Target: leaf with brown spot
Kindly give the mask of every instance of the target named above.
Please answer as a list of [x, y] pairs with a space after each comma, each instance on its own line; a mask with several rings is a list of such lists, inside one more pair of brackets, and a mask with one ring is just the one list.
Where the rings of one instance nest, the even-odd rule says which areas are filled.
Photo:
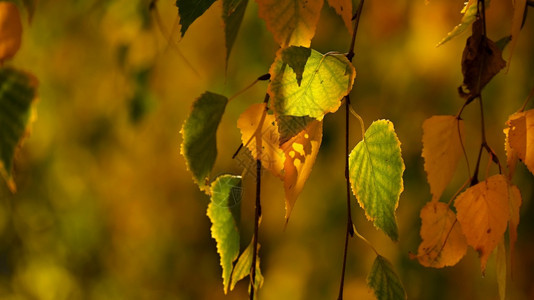
[[507, 179], [502, 175], [495, 175], [471, 187], [457, 197], [455, 201], [455, 205], [457, 212], [457, 217], [468, 244], [474, 248], [479, 254], [481, 261], [481, 268], [484, 274], [487, 261], [492, 251], [496, 247], [503, 237], [506, 229], [510, 214], [509, 204], [508, 185]]
[[502, 58], [502, 53], [493, 41], [487, 38], [483, 34], [483, 23], [481, 19], [477, 19], [472, 26], [472, 35], [467, 39], [466, 46], [463, 53], [462, 60], [462, 72], [464, 76], [463, 85], [459, 90], [460, 95], [467, 98], [479, 95], [482, 89], [500, 70], [506, 66], [506, 62]]
[[445, 116], [434, 116], [424, 121], [423, 126], [423, 139], [422, 137], [423, 147], [422, 156], [425, 160], [424, 167], [433, 197], [432, 200], [437, 201], [441, 196], [444, 190], [449, 183], [453, 176], [462, 153], [461, 142], [463, 138], [464, 125], [463, 120], [459, 120], [452, 116]]
[[434, 201], [431, 201], [425, 205], [421, 211], [420, 215], [422, 222], [420, 233], [422, 241], [418, 249], [418, 253], [417, 258], [422, 265], [428, 267], [441, 268], [447, 266], [453, 266], [465, 255], [467, 248], [467, 242], [460, 225], [457, 221], [456, 216], [446, 203]]

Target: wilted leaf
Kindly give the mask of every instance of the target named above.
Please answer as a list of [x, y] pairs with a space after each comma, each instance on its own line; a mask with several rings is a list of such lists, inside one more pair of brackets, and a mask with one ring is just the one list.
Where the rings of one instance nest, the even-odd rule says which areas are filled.
[[[230, 290], [233, 290], [238, 281], [250, 275], [253, 257], [253, 241], [252, 241], [239, 257], [238, 261], [234, 267], [232, 274], [232, 278], [230, 286]], [[256, 260], [255, 288], [257, 291], [263, 284], [264, 279], [261, 273], [260, 266], [260, 260], [259, 255]], [[260, 247], [260, 244], [258, 244], [258, 251]]]
[[323, 5], [324, 0], [255, 0], [258, 4], [259, 14], [260, 18], [265, 20], [268, 30], [273, 34], [274, 38], [281, 47], [294, 46], [302, 46], [309, 47], [316, 30], [316, 26], [320, 16], [321, 9]]
[[205, 13], [205, 12], [216, 0], [177, 0], [176, 3], [180, 17], [181, 33], [182, 38], [191, 24], [198, 18]]
[[475, 249], [479, 254], [481, 261], [481, 269], [484, 274], [487, 261], [491, 253], [503, 237], [510, 216], [508, 186], [506, 178], [502, 175], [495, 175], [471, 187], [457, 197], [455, 201], [455, 206], [457, 210], [457, 218], [461, 225], [462, 230], [467, 239], [467, 243]]
[[517, 240], [517, 229], [520, 219], [520, 207], [522, 203], [522, 199], [520, 191], [515, 185], [509, 184], [508, 188], [509, 198], [510, 219], [509, 222], [509, 241], [510, 249], [511, 265], [512, 269], [514, 265], [514, 257], [515, 243]]
[[241, 200], [241, 176], [223, 175], [217, 178], [211, 185], [211, 201], [208, 206], [207, 215], [210, 219], [212, 224], [211, 229], [211, 235], [216, 240], [217, 246], [217, 251], [220, 256], [220, 263], [223, 270], [222, 275], [224, 288], [224, 292], [227, 292], [232, 272], [233, 264], [239, 253], [239, 243], [240, 238], [237, 226], [239, 215], [239, 206], [235, 207]]
[[382, 256], [378, 255], [375, 260], [367, 279], [368, 284], [373, 290], [378, 300], [399, 300], [408, 299], [402, 283], [400, 279], [394, 270], [392, 264]]
[[497, 249], [496, 258], [496, 267], [497, 279], [499, 295], [501, 300], [505, 300], [506, 290], [507, 267], [506, 264], [506, 252], [504, 244], [504, 238], [498, 245]]
[[428, 267], [441, 268], [447, 266], [453, 266], [465, 255], [467, 248], [467, 243], [459, 223], [457, 221], [456, 216], [446, 203], [434, 201], [431, 201], [425, 205], [420, 214], [422, 221], [420, 233], [422, 240], [418, 250], [417, 258], [422, 265]]
[[193, 173], [193, 178], [202, 191], [206, 191], [210, 173], [214, 165], [217, 154], [216, 132], [228, 101], [227, 97], [209, 92], [206, 92], [197, 99], [193, 104], [192, 111], [184, 123], [181, 131], [183, 138], [183, 142], [181, 146], [181, 153], [185, 158], [188, 169]]
[[16, 5], [10, 2], [0, 2], [0, 67], [4, 61], [13, 57], [19, 49], [21, 44], [22, 26], [18, 9]]
[[10, 68], [0, 68], [0, 174], [6, 181], [11, 191], [15, 192], [16, 188], [12, 176], [13, 161], [16, 150], [28, 132], [28, 125], [35, 116], [33, 109], [33, 105], [36, 94], [37, 81], [32, 75]]
[[[524, 112], [515, 114], [511, 116], [507, 123], [509, 127], [508, 136], [508, 141], [512, 150], [511, 154], [517, 153], [517, 155], [527, 167], [532, 174], [534, 174], [534, 110], [529, 110]], [[510, 156], [507, 152], [508, 157]]]
[[482, 20], [478, 20], [473, 23], [472, 35], [468, 39], [462, 57], [462, 71], [464, 78], [463, 85], [460, 89], [460, 95], [466, 97], [479, 95], [482, 89], [500, 70], [506, 66], [506, 62], [502, 58], [502, 52], [498, 48], [493, 41], [487, 38], [483, 34], [483, 24]]
[[225, 30], [226, 52], [226, 64], [228, 64], [228, 60], [234, 43], [236, 38], [244, 16], [248, 2], [248, 0], [223, 0], [223, 20], [225, 24]]
[[241, 137], [243, 145], [246, 145], [253, 155], [254, 159], [261, 159], [263, 167], [269, 170], [274, 175], [283, 179], [283, 173], [285, 157], [284, 151], [279, 146], [279, 137], [278, 128], [275, 120], [275, 116], [271, 114], [266, 114], [262, 127], [259, 132], [262, 140], [261, 143], [262, 145], [261, 154], [256, 150], [257, 144], [254, 136], [258, 127], [266, 107], [266, 103], [261, 103], [257, 104], [254, 104], [241, 114], [237, 122], [237, 126], [241, 132]]
[[463, 138], [464, 125], [463, 120], [459, 120], [452, 116], [433, 116], [423, 122], [423, 139], [422, 137], [423, 146], [422, 156], [425, 160], [424, 167], [433, 197], [432, 199], [436, 201], [440, 198], [444, 190], [452, 178], [456, 169], [459, 160], [462, 154], [461, 141]]
[[284, 184], [286, 203], [286, 213], [285, 217], [287, 222], [289, 218], [293, 207], [304, 186], [304, 185], [310, 174], [320, 147], [322, 139], [322, 122], [314, 120], [302, 131], [282, 145], [281, 148], [285, 154], [284, 173]]
[[512, 57], [519, 35], [523, 21], [524, 16], [527, 4], [527, 0], [516, 0], [512, 1], [514, 8], [513, 16], [512, 20], [511, 37], [510, 53], [508, 63], [510, 64]]
[[352, 25], [352, 14], [353, 16], [352, 7], [352, 0], [328, 0], [328, 4], [333, 8], [335, 9], [336, 13], [342, 17], [343, 21], [349, 32], [351, 35], [353, 30]]
[[[295, 51], [295, 47], [279, 50], [275, 61], [270, 68], [271, 80], [268, 90], [274, 104], [274, 109], [277, 115], [307, 116], [321, 120], [326, 113], [338, 111], [342, 98], [350, 92], [355, 76], [354, 68], [344, 55], [330, 54], [323, 55], [312, 49], [305, 65], [301, 85], [298, 81], [297, 74], [284, 59], [291, 58], [293, 62], [289, 62], [294, 66], [301, 65], [302, 60], [306, 60], [306, 54], [301, 51]], [[283, 54], [290, 52], [290, 56]]]
[[405, 168], [401, 155], [400, 142], [397, 137], [392, 122], [385, 120], [380, 120], [372, 123], [365, 133], [364, 139], [358, 143], [349, 156], [349, 174], [353, 192], [361, 207], [365, 210], [367, 218], [378, 228], [384, 231], [394, 241], [398, 241], [398, 231], [395, 214], [400, 195], [403, 190], [403, 182], [402, 175]]
[[[462, 10], [463, 16], [460, 24], [454, 27], [452, 31], [448, 33], [446, 37], [439, 42], [437, 46], [439, 46], [445, 43], [458, 35], [466, 30], [475, 20], [478, 7], [477, 8], [478, 0], [469, 0], [465, 6]], [[486, 8], [489, 4], [489, 0], [486, 0]]]

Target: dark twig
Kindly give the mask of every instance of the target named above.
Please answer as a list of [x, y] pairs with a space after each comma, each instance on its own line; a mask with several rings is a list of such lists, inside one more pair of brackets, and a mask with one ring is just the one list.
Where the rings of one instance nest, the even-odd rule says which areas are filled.
[[262, 165], [260, 159], [256, 159], [256, 191], [255, 214], [254, 232], [253, 241], [253, 254], [251, 270], [250, 293], [250, 300], [254, 299], [255, 288], [256, 270], [256, 264], [258, 253], [258, 232], [259, 222], [261, 215], [261, 203], [260, 199], [261, 191], [260, 193], [261, 183], [261, 169]]

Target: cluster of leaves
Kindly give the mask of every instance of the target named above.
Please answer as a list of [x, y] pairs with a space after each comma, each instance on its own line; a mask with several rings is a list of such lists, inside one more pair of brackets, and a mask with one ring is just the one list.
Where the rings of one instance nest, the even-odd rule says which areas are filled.
[[8, 2], [0, 1], [0, 176], [4, 178], [9, 188], [12, 192], [16, 192], [16, 186], [12, 176], [13, 166], [13, 162], [16, 151], [20, 146], [24, 137], [29, 133], [28, 126], [36, 115], [33, 106], [35, 100], [37, 85], [37, 79], [32, 75], [28, 73], [9, 66], [8, 63], [15, 55], [21, 46], [22, 24], [18, 8], [14, 3]]
[[[287, 221], [310, 173], [320, 148], [323, 131], [323, 120], [326, 114], [336, 112], [352, 89], [356, 74], [350, 55], [334, 52], [322, 54], [309, 47], [319, 18], [323, 0], [258, 0], [259, 16], [264, 20], [280, 47], [267, 75], [256, 80], [270, 80], [263, 103], [254, 104], [244, 111], [236, 122], [241, 132], [242, 147], [258, 164], [257, 172], [263, 167], [282, 180], [285, 192], [286, 216]], [[212, 223], [212, 236], [216, 241], [221, 260], [224, 290], [233, 289], [235, 282], [250, 274], [253, 279], [255, 270], [259, 268], [259, 259], [255, 267], [249, 257], [256, 255], [249, 245], [239, 256], [240, 238], [238, 230], [241, 175], [222, 175], [214, 179], [209, 176], [217, 156], [216, 131], [230, 98], [210, 92], [206, 92], [193, 102], [192, 110], [182, 128], [183, 141], [181, 151], [198, 187], [212, 198], [208, 208], [208, 215]], [[347, 157], [349, 165], [347, 170], [353, 193], [369, 219], [378, 228], [382, 230], [394, 241], [399, 240], [395, 213], [403, 186], [402, 176], [404, 169], [399, 140], [390, 121], [380, 120], [373, 122], [366, 132], [362, 121], [363, 138]], [[377, 253], [377, 258], [367, 280], [379, 299], [406, 299], [404, 288], [389, 262]], [[223, 17], [228, 58], [248, 1], [244, 0], [223, 0]], [[193, 1], [177, 0], [182, 36], [187, 31], [188, 27], [210, 7], [214, 0]], [[327, 1], [340, 15], [351, 33], [352, 1], [348, 0]], [[257, 276], [252, 291], [261, 285], [261, 276]]]
[[[534, 149], [531, 144], [532, 138], [531, 126], [533, 110], [524, 111], [525, 106], [509, 117], [504, 130], [508, 172], [504, 174], [498, 158], [486, 141], [481, 91], [499, 71], [505, 67], [506, 63], [502, 58], [502, 50], [510, 39], [513, 45], [517, 39], [526, 6], [526, 1], [516, 1], [511, 37], [507, 37], [496, 43], [487, 38], [485, 26], [485, 7], [490, 1], [469, 1], [464, 9], [465, 14], [461, 23], [444, 39], [443, 43], [471, 25], [473, 33], [467, 40], [462, 59], [463, 84], [458, 90], [465, 103], [456, 116], [449, 115], [433, 116], [423, 123], [423, 151], [424, 165], [433, 199], [423, 207], [420, 214], [422, 221], [421, 233], [422, 241], [415, 256], [423, 266], [438, 268], [455, 265], [465, 255], [468, 245], [478, 252], [481, 262], [481, 270], [483, 274], [491, 253], [496, 249], [498, 281], [501, 300], [505, 298], [505, 293], [507, 267], [505, 240], [505, 233], [508, 228], [510, 257], [512, 257], [517, 236], [517, 228], [519, 221], [519, 210], [522, 202], [520, 190], [511, 182], [518, 158], [524, 163], [534, 175]], [[461, 118], [462, 110], [476, 99], [480, 103], [482, 117], [481, 134], [481, 143], [475, 169], [456, 195], [447, 203], [439, 201], [446, 187], [450, 183], [462, 154], [466, 151], [464, 147], [464, 122]], [[481, 157], [484, 150], [488, 153], [489, 160], [498, 165], [499, 173], [479, 181], [478, 176]], [[468, 188], [458, 195], [468, 184]], [[454, 201], [454, 208], [450, 206]]]

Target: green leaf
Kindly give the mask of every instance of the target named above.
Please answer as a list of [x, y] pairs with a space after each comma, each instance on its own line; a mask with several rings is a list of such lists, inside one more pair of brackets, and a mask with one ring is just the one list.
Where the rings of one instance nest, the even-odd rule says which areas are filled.
[[181, 153], [185, 158], [188, 169], [193, 173], [193, 178], [202, 191], [206, 191], [209, 180], [209, 176], [215, 162], [217, 154], [216, 132], [228, 101], [227, 97], [209, 92], [206, 92], [197, 99], [193, 104], [192, 110], [185, 122], [181, 130], [183, 138], [183, 142], [181, 146]]
[[18, 146], [27, 134], [27, 128], [32, 118], [33, 105], [36, 93], [37, 81], [33, 76], [18, 70], [10, 68], [0, 68], [0, 175], [6, 180], [9, 187], [12, 192], [16, 190], [12, 175], [13, 161], [15, 152]]
[[241, 176], [223, 175], [217, 178], [212, 184], [211, 189], [211, 201], [208, 206], [207, 215], [210, 219], [212, 223], [211, 230], [212, 237], [216, 240], [217, 246], [217, 251], [220, 256], [220, 263], [222, 267], [222, 275], [224, 288], [224, 292], [227, 292], [230, 279], [232, 273], [233, 263], [238, 256], [239, 252], [240, 238], [237, 225], [239, 217], [239, 204], [241, 200]]
[[[457, 36], [466, 30], [476, 19], [477, 8], [478, 0], [470, 0], [466, 5], [462, 11], [465, 14], [462, 18], [461, 23], [454, 27], [452, 31], [448, 33], [446, 37], [439, 42], [437, 46], [440, 46]], [[490, 2], [489, 0], [485, 0], [485, 6], [487, 10]]]
[[176, 0], [176, 6], [178, 7], [180, 19], [181, 29], [181, 36], [183, 37], [185, 33], [191, 24], [198, 18], [205, 13], [205, 12], [216, 0]]
[[[344, 55], [328, 53], [324, 55], [312, 49], [308, 58], [306, 51], [294, 49], [298, 47], [291, 47], [277, 51], [277, 56], [270, 69], [271, 81], [267, 91], [273, 100], [276, 115], [308, 116], [321, 121], [326, 113], [338, 111], [342, 98], [351, 91], [356, 71]], [[300, 84], [297, 76], [303, 63], [307, 59]]]
[[379, 255], [377, 255], [367, 279], [368, 284], [373, 290], [378, 300], [399, 300], [408, 299], [402, 283], [399, 277], [395, 272], [391, 263], [385, 258]]
[[403, 182], [402, 175], [405, 168], [401, 154], [400, 142], [397, 137], [392, 122], [385, 120], [374, 121], [365, 133], [363, 140], [358, 143], [349, 156], [349, 174], [353, 192], [360, 205], [365, 211], [367, 217], [378, 228], [382, 230], [394, 241], [398, 241], [398, 231], [395, 214], [400, 195], [403, 190]]
[[248, 2], [248, 0], [223, 0], [223, 19], [225, 26], [226, 53], [226, 65], [228, 65], [229, 57], [243, 19]]
[[[233, 290], [238, 281], [250, 275], [251, 271], [252, 262], [253, 256], [253, 238], [252, 240], [246, 249], [243, 251], [233, 269], [231, 282], [230, 286], [230, 290]], [[255, 290], [257, 291], [263, 284], [264, 279], [261, 273], [260, 266], [260, 260], [257, 256], [256, 263]], [[258, 243], [258, 250], [260, 246]]]

